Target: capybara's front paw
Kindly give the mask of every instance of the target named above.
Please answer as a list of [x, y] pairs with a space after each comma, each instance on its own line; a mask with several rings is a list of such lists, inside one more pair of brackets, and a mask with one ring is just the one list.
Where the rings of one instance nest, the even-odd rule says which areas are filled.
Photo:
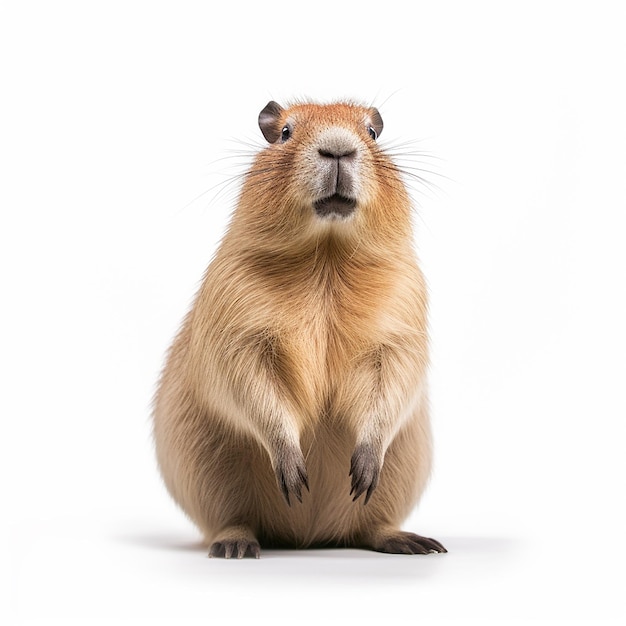
[[288, 505], [291, 506], [290, 498], [290, 494], [295, 495], [299, 502], [302, 502], [302, 490], [304, 486], [309, 491], [307, 473], [304, 458], [300, 449], [296, 447], [283, 447], [277, 456], [275, 467], [275, 473], [279, 487]]
[[364, 492], [366, 493], [364, 503], [366, 505], [378, 483], [381, 464], [379, 457], [374, 447], [370, 444], [362, 443], [357, 446], [352, 456], [349, 476], [351, 476], [351, 488], [350, 495], [354, 494], [353, 501], [356, 501]]

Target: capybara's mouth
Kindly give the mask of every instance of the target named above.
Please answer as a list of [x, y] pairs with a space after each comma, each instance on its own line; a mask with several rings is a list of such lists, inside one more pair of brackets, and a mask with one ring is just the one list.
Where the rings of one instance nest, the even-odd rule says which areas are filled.
[[355, 209], [357, 204], [355, 199], [346, 197], [336, 193], [332, 195], [315, 201], [314, 206], [315, 211], [318, 216], [326, 218], [336, 216], [344, 218], [352, 214]]

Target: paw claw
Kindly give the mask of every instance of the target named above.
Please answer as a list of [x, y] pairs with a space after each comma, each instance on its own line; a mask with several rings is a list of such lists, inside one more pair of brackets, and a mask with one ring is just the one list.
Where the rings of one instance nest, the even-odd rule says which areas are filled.
[[373, 546], [374, 550], [381, 552], [397, 554], [417, 554], [446, 553], [447, 551], [442, 544], [435, 540], [430, 538], [420, 536], [414, 533], [402, 531], [398, 531], [384, 537]]
[[366, 493], [364, 504], [368, 503], [378, 483], [380, 471], [380, 464], [379, 457], [376, 453], [373, 446], [366, 444], [361, 444], [357, 446], [351, 459], [351, 465], [349, 475], [351, 478], [351, 490], [349, 495], [354, 495], [353, 502], [357, 500], [363, 493]]
[[308, 477], [303, 456], [299, 448], [284, 448], [278, 456], [275, 467], [275, 472], [280, 489], [288, 506], [291, 506], [290, 495], [294, 495], [299, 502], [302, 502], [302, 493], [303, 487], [309, 491]]
[[219, 557], [222, 549], [222, 543], [220, 542], [215, 542], [211, 545], [209, 553], [209, 558], [212, 558]]

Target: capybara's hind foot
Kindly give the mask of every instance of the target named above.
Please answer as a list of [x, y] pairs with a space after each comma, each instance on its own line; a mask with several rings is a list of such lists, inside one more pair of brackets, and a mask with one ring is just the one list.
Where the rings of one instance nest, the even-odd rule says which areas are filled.
[[246, 526], [233, 526], [223, 530], [211, 544], [209, 552], [209, 558], [222, 558], [229, 559], [232, 557], [239, 559], [249, 556], [256, 558], [260, 558], [260, 546], [258, 542], [251, 531]]
[[396, 554], [415, 554], [446, 553], [447, 551], [443, 545], [434, 539], [421, 536], [414, 533], [403, 531], [391, 531], [387, 533], [382, 533], [375, 538], [369, 546], [375, 551]]

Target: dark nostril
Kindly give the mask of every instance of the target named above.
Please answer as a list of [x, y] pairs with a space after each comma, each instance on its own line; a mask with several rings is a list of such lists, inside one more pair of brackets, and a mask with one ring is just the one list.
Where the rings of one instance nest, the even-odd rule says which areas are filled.
[[354, 150], [346, 152], [334, 152], [326, 150], [319, 149], [318, 152], [323, 158], [335, 159], [346, 158], [352, 158], [357, 152]]

